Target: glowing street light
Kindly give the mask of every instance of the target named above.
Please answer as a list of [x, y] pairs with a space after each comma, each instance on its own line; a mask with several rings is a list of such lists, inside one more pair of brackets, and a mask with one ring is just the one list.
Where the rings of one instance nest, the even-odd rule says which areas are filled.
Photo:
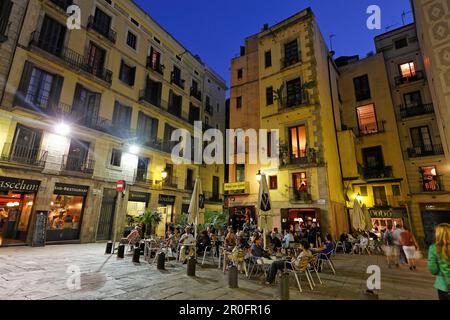
[[70, 134], [71, 130], [70, 126], [62, 122], [55, 126], [55, 132], [60, 135], [62, 136], [66, 136]]
[[138, 146], [133, 144], [133, 146], [132, 144], [129, 148], [129, 152], [132, 154], [136, 154], [135, 155], [139, 153], [139, 148]]
[[258, 172], [256, 176], [256, 179], [259, 183], [261, 181], [262, 177], [261, 171], [259, 169]]

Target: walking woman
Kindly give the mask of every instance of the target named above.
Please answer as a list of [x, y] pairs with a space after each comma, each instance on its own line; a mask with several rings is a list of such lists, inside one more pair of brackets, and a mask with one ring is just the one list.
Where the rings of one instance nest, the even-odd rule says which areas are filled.
[[415, 258], [416, 252], [419, 248], [416, 240], [414, 236], [410, 230], [405, 226], [403, 231], [400, 235], [400, 242], [407, 259], [410, 271], [415, 271], [416, 269], [416, 263]]
[[435, 231], [436, 243], [431, 245], [429, 249], [428, 260], [428, 270], [437, 277], [434, 285], [438, 292], [439, 300], [450, 300], [450, 261], [450, 224], [441, 224], [436, 227]]

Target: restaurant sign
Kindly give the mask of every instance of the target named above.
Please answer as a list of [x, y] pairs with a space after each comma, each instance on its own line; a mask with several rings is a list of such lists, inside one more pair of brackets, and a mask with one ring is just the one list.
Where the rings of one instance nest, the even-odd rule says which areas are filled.
[[387, 209], [375, 209], [371, 208], [373, 209], [369, 209], [369, 211], [371, 218], [380, 219], [382, 219], [403, 218], [406, 212], [405, 209], [391, 209], [393, 208]]
[[236, 182], [234, 183], [228, 183], [224, 184], [224, 191], [241, 191], [246, 189], [246, 182]]
[[79, 196], [86, 196], [89, 190], [89, 186], [83, 186], [67, 184], [57, 183], [55, 185], [54, 194], [66, 195]]
[[166, 195], [162, 194], [160, 194], [158, 203], [160, 204], [167, 205], [171, 205], [175, 204], [176, 198], [175, 196]]
[[20, 191], [37, 192], [39, 189], [41, 181], [31, 180], [22, 179], [7, 177], [0, 177], [0, 190], [7, 191]]
[[150, 199], [150, 195], [149, 193], [145, 193], [133, 191], [130, 191], [128, 201], [135, 202], [143, 202], [148, 203]]

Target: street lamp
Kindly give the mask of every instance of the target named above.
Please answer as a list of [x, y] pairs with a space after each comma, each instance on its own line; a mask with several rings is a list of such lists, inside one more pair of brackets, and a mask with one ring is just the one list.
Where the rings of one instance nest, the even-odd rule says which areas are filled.
[[167, 169], [164, 169], [161, 174], [162, 178], [165, 179], [167, 178], [168, 174], [166, 170]]
[[362, 197], [359, 193], [358, 193], [357, 197], [356, 197], [359, 203], [360, 201], [361, 203]]
[[56, 125], [55, 126], [55, 132], [60, 135], [63, 136], [68, 136], [66, 135], [70, 134], [71, 130], [70, 126], [66, 124], [63, 122], [60, 123]]
[[129, 151], [130, 153], [135, 155], [139, 153], [139, 147], [136, 145], [134, 144], [129, 147]]
[[258, 172], [256, 176], [256, 180], [259, 182], [260, 182], [262, 178], [261, 172], [259, 169]]

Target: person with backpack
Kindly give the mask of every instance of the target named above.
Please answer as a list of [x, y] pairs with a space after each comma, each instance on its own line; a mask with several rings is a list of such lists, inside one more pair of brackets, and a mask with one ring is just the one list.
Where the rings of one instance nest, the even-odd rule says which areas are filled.
[[[387, 258], [388, 267], [391, 268], [392, 257], [395, 256], [396, 251], [396, 247], [392, 230], [392, 225], [388, 225], [387, 230], [384, 232], [383, 237], [384, 250]], [[396, 260], [394, 257], [394, 262], [395, 264]]]
[[410, 271], [415, 271], [416, 269], [415, 255], [417, 250], [419, 248], [416, 240], [411, 231], [405, 226], [403, 231], [400, 235], [400, 241], [404, 252], [406, 256]]
[[445, 223], [437, 226], [435, 230], [435, 234], [436, 242], [429, 247], [428, 262], [428, 269], [433, 275], [437, 276], [434, 287], [437, 288], [439, 300], [450, 301], [450, 224]]

